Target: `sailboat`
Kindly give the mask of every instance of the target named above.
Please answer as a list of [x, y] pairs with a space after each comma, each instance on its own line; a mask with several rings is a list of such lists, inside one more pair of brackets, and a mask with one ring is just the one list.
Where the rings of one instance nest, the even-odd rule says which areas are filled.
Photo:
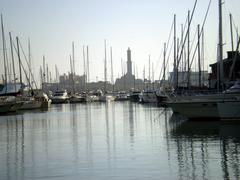
[[99, 95], [99, 100], [100, 102], [104, 102], [113, 101], [115, 99], [114, 96], [110, 95], [112, 94], [107, 94], [107, 59], [106, 44], [106, 40], [104, 40], [104, 51], [105, 55], [104, 60], [104, 91], [101, 95], [100, 97]]
[[[199, 95], [180, 97], [176, 97], [170, 98], [170, 101], [166, 104], [171, 107], [173, 112], [178, 113], [184, 115], [189, 119], [198, 119], [202, 120], [207, 119], [236, 120], [240, 120], [240, 93], [232, 90], [234, 89], [232, 86], [229, 90], [215, 94], [211, 95]], [[223, 78], [222, 63], [222, 22], [221, 18], [222, 10], [222, 2], [223, 1], [219, 0], [219, 44], [218, 42], [219, 50], [218, 62], [220, 65], [220, 71], [219, 82], [222, 82]]]
[[72, 103], [79, 103], [86, 102], [86, 98], [80, 94], [75, 92], [75, 84], [74, 80], [75, 74], [75, 60], [74, 56], [75, 58], [74, 53], [74, 42], [72, 42], [72, 59], [70, 54], [70, 65], [71, 73], [72, 87], [72, 91], [73, 91], [69, 98], [69, 102]]

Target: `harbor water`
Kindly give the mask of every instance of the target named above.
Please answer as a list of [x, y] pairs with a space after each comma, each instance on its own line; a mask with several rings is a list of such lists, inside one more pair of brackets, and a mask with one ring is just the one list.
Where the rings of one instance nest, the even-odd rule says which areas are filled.
[[51, 109], [44, 111], [27, 111], [14, 114], [0, 116], [0, 180], [6, 180], [25, 179], [29, 180], [36, 179], [64, 180], [68, 179], [101, 180], [140, 180], [175, 179], [240, 179], [240, 123], [231, 123], [210, 121], [198, 122], [187, 121], [182, 117], [172, 113], [170, 109], [161, 108], [156, 106], [127, 102], [111, 102], [107, 103], [69, 104], [52, 105]]

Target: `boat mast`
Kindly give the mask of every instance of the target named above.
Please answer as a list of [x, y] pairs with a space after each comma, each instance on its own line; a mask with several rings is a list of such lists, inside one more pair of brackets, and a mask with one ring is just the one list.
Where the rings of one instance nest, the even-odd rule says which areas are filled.
[[190, 11], [188, 11], [188, 23], [187, 38], [188, 38], [187, 45], [187, 68], [188, 66], [187, 71], [188, 71], [187, 74], [187, 86], [189, 90], [190, 86]]
[[84, 68], [83, 72], [84, 80], [84, 91], [86, 91], [86, 78], [87, 80], [86, 75], [86, 66], [85, 53], [85, 46], [83, 46], [83, 58]]
[[20, 85], [22, 85], [22, 76], [21, 63], [20, 51], [19, 46], [19, 41], [18, 37], [16, 37], [17, 47], [17, 51], [19, 64], [19, 68], [20, 80]]
[[107, 78], [107, 59], [106, 44], [106, 38], [104, 41], [104, 56], [105, 54], [104, 63], [104, 90], [106, 94], [106, 90]]
[[1, 24], [2, 34], [2, 38], [3, 52], [4, 66], [4, 73], [5, 79], [4, 80], [6, 85], [7, 83], [7, 74], [6, 59], [6, 46], [5, 42], [6, 44], [5, 39], [4, 30], [3, 21], [3, 17], [1, 13]]
[[32, 67], [31, 69], [31, 53], [30, 44], [30, 40], [28, 37], [28, 52], [29, 66], [29, 87], [32, 86], [31, 79], [31, 73], [32, 75], [31, 71]]
[[177, 65], [176, 50], [176, 14], [174, 14], [174, 40], [173, 38], [174, 42], [174, 72], [173, 77], [174, 75], [173, 79], [174, 85], [175, 90], [177, 87], [177, 83], [176, 79], [177, 73], [176, 75], [177, 71], [177, 67], [176, 63]]
[[74, 42], [72, 42], [72, 69], [73, 67], [72, 71], [74, 72], [72, 72], [75, 76], [75, 61], [74, 48]]
[[231, 39], [231, 46], [232, 44], [231, 48], [232, 46], [232, 51], [234, 51], [234, 47], [233, 38], [233, 34], [232, 21], [232, 14], [231, 13], [229, 14], [230, 18], [230, 25]]
[[134, 91], [136, 87], [136, 67], [134, 62], [133, 61], [134, 65], [133, 63], [134, 69]]
[[222, 0], [219, 0], [219, 41], [218, 46], [219, 52], [218, 57], [219, 71], [220, 75], [219, 73], [219, 85], [218, 83], [219, 90], [223, 90], [224, 81], [223, 72], [223, 61], [222, 63], [223, 57], [223, 45], [222, 41], [223, 43], [222, 36]]
[[198, 26], [197, 30], [198, 28], [198, 40], [197, 44], [198, 48], [198, 63], [199, 77], [199, 87], [201, 87], [201, 62], [200, 47], [200, 25], [198, 24], [197, 28]]
[[152, 61], [152, 81], [153, 85], [152, 83], [153, 91], [155, 89], [154, 78], [154, 63]]
[[72, 83], [72, 93], [75, 94], [74, 84], [73, 73], [73, 59], [72, 59], [71, 55], [69, 55], [70, 61], [70, 76]]
[[164, 47], [163, 58], [163, 79], [165, 85], [166, 75], [166, 43], [164, 43]]
[[151, 76], [150, 78], [151, 70], [150, 58], [150, 54], [149, 57], [149, 78], [148, 76], [149, 81], [148, 86], [148, 91], [150, 89], [151, 81]]
[[112, 91], [114, 91], [114, 85], [113, 72], [113, 64], [112, 51], [112, 47], [110, 47], [110, 51], [111, 65], [111, 79], [112, 87]]
[[89, 67], [89, 48], [87, 45], [87, 53], [86, 51], [87, 55], [87, 83], [91, 82], [90, 81]]
[[[72, 66], [71, 64], [72, 68], [71, 66], [72, 72], [71, 71], [72, 77], [72, 82], [73, 88], [72, 86], [73, 90], [73, 93], [75, 93], [75, 85], [74, 81], [75, 73], [75, 56], [74, 52], [75, 52], [74, 46], [74, 42], [72, 42], [72, 64], [71, 62]], [[70, 56], [70, 63], [71, 61], [71, 54]]]
[[16, 91], [16, 80], [15, 65], [14, 61], [13, 48], [13, 44], [12, 39], [11, 32], [9, 32], [10, 42], [11, 53], [12, 63], [13, 73], [14, 77], [14, 81], [15, 93]]

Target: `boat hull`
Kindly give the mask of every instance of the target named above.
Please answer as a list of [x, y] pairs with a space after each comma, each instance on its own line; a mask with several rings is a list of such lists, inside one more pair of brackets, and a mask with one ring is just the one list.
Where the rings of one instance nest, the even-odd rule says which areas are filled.
[[51, 101], [52, 99], [52, 104], [59, 104], [64, 103], [68, 103], [68, 99], [66, 98], [52, 98]]
[[209, 102], [190, 102], [192, 103], [184, 102], [171, 102], [173, 103], [168, 103], [168, 107], [171, 107], [173, 112], [175, 113], [179, 113], [185, 116], [189, 119], [198, 119], [200, 120], [205, 118], [209, 119], [215, 119], [219, 117], [218, 109], [216, 101], [211, 103]]
[[202, 101], [203, 100], [195, 101], [191, 101], [179, 102], [181, 101], [175, 102], [169, 102], [167, 106], [171, 107], [173, 112], [182, 114], [191, 120], [207, 120], [214, 119], [214, 120], [218, 119], [223, 120], [240, 120], [240, 100], [236, 99], [236, 100], [229, 99], [231, 100], [225, 99], [218, 99], [220, 100], [216, 100]]

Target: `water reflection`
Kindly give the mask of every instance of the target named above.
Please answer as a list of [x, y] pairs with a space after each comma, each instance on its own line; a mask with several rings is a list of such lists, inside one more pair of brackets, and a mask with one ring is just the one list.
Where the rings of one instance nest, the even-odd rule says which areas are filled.
[[181, 120], [181, 117], [179, 118], [180, 122], [177, 122], [177, 118], [174, 117], [175, 120], [169, 121], [172, 127], [171, 132], [171, 137], [175, 142], [178, 164], [180, 179], [185, 179], [186, 177], [192, 179], [201, 176], [201, 179], [211, 179], [211, 177], [218, 177], [213, 173], [217, 171], [219, 175], [218, 178], [221, 179], [239, 179], [239, 159], [240, 155], [239, 151], [240, 143], [240, 131], [239, 133], [240, 124], [232, 124], [216, 121], [218, 122], [194, 122]]
[[111, 102], [113, 103], [71, 104], [59, 105], [53, 106], [48, 112], [26, 112], [16, 115], [0, 116], [0, 179], [240, 179], [239, 150], [240, 142], [240, 124], [233, 124], [218, 122], [194, 122], [186, 121], [184, 118], [172, 113], [170, 109], [159, 108], [155, 106], [149, 106], [127, 102]]

